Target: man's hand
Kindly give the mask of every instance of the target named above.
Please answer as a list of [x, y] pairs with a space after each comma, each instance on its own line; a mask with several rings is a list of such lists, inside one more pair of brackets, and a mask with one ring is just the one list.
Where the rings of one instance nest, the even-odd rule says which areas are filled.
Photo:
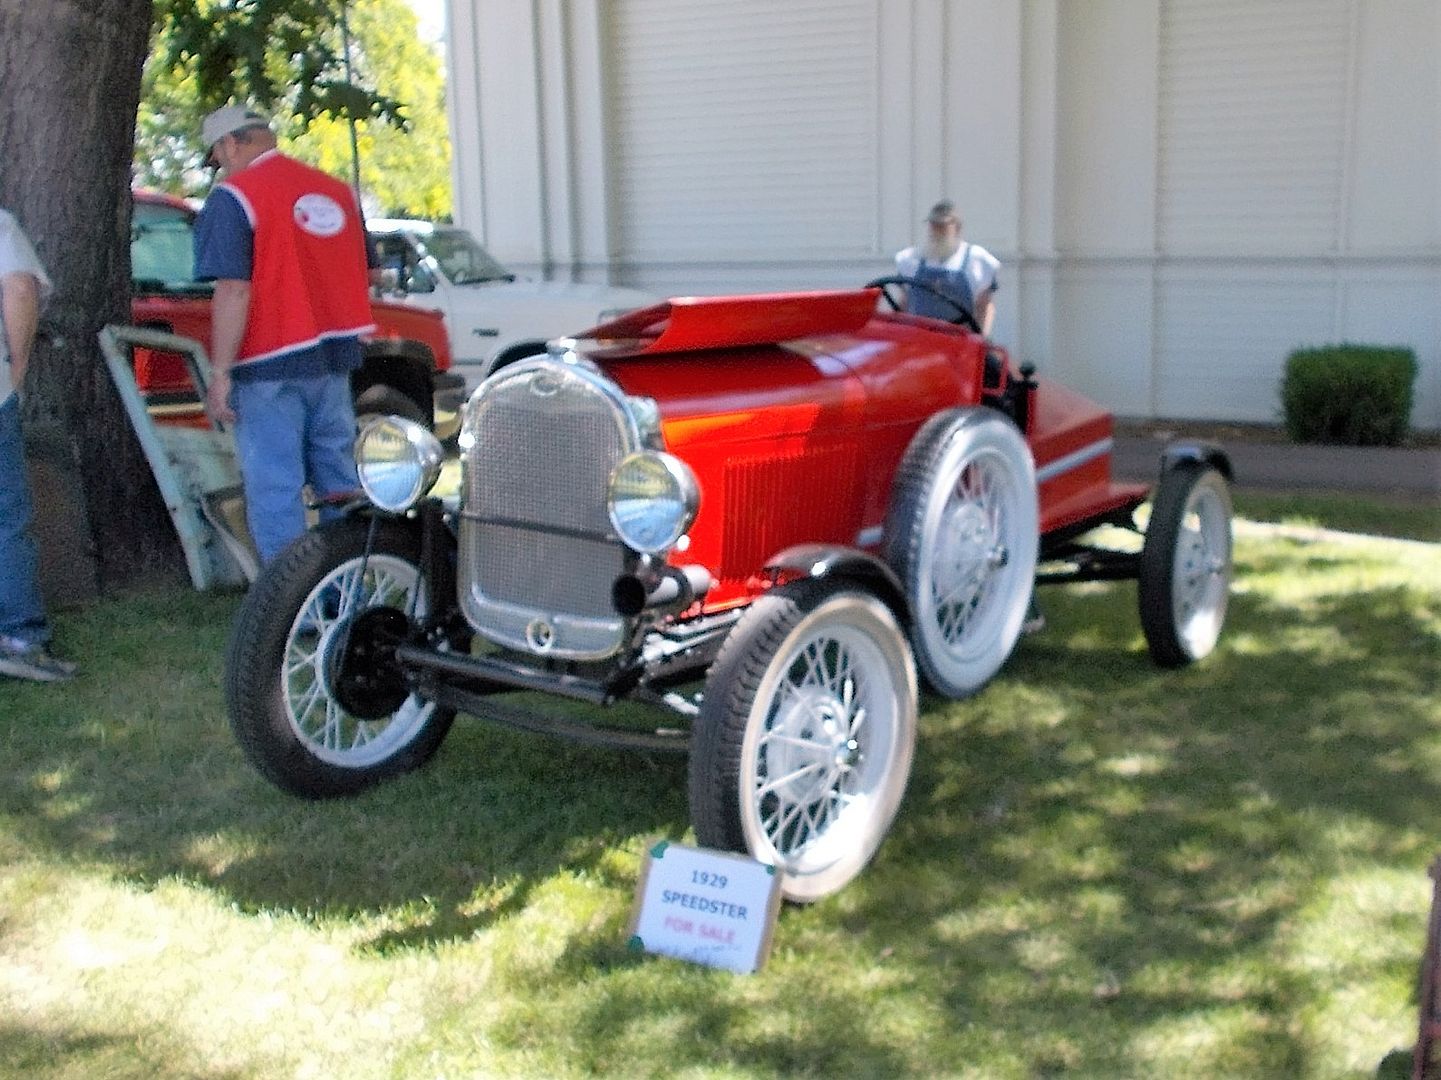
[[213, 421], [230, 424], [235, 422], [236, 416], [229, 402], [232, 383], [229, 371], [213, 371], [211, 377], [206, 396], [206, 409]]
[[235, 279], [218, 279], [212, 301], [212, 351], [210, 359], [211, 378], [206, 397], [206, 408], [212, 419], [224, 423], [233, 423], [236, 417], [229, 401], [232, 383], [231, 369], [239, 350], [247, 322], [251, 285], [250, 281]]

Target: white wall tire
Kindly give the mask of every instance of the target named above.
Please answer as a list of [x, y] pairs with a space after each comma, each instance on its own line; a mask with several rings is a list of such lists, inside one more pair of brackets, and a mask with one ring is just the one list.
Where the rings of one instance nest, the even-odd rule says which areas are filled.
[[929, 685], [944, 696], [961, 699], [978, 691], [1000, 670], [1019, 638], [1033, 587], [1038, 548], [1039, 514], [1034, 466], [1030, 451], [1013, 422], [989, 409], [953, 410], [933, 417], [916, 435], [898, 471], [886, 525], [885, 556], [904, 585], [912, 617], [911, 637], [919, 666]]
[[400, 683], [381, 691], [392, 698], [379, 710], [350, 711], [333, 690], [338, 666], [356, 639], [346, 636], [358, 619], [383, 609], [424, 614], [424, 599], [415, 531], [395, 522], [382, 523], [367, 558], [368, 520], [343, 519], [307, 533], [261, 573], [238, 613], [226, 659], [225, 692], [233, 733], [249, 759], [263, 775], [287, 792], [311, 798], [352, 794], [382, 780], [416, 768], [434, 755], [456, 715], [410, 692]]
[[1154, 497], [1139, 568], [1138, 603], [1144, 635], [1154, 661], [1162, 667], [1180, 667], [1201, 659], [1214, 650], [1225, 620], [1233, 567], [1232, 506], [1228, 485], [1217, 469], [1190, 461], [1165, 471]]
[[779, 869], [783, 896], [795, 902], [812, 902], [837, 892], [857, 876], [877, 851], [896, 814], [910, 774], [916, 731], [917, 687], [909, 646], [892, 612], [876, 597], [839, 584], [805, 581], [778, 588], [756, 602], [732, 632], [709, 675], [690, 762], [690, 803], [697, 839], [701, 845], [744, 852]]

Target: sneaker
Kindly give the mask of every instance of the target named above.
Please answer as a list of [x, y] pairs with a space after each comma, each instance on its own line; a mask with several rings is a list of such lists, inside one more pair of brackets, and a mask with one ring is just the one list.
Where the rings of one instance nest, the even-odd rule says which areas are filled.
[[0, 674], [42, 682], [63, 682], [75, 677], [77, 670], [76, 664], [54, 657], [44, 644], [26, 644], [11, 640], [0, 640]]

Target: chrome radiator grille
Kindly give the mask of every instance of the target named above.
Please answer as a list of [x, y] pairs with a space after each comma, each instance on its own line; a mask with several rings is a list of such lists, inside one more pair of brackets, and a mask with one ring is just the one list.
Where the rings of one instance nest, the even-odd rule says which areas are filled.
[[533, 360], [505, 370], [490, 379], [467, 407], [466, 425], [474, 441], [466, 453], [465, 487], [460, 529], [459, 585], [461, 609], [477, 632], [504, 646], [563, 658], [594, 659], [613, 654], [624, 640], [625, 624], [611, 606], [610, 587], [624, 568], [625, 548], [614, 536], [606, 510], [606, 488], [613, 468], [639, 442], [619, 390], [594, 371], [553, 360]]

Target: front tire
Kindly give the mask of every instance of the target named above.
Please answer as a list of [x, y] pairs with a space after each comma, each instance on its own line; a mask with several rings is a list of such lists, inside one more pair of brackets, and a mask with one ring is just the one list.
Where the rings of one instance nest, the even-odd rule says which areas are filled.
[[1142, 628], [1153, 660], [1162, 667], [1180, 667], [1205, 657], [1214, 649], [1225, 619], [1232, 571], [1232, 505], [1227, 482], [1215, 468], [1190, 461], [1165, 472], [1154, 497], [1139, 568], [1138, 599]]
[[1024, 439], [1012, 421], [990, 410], [955, 410], [933, 416], [917, 433], [898, 470], [885, 529], [885, 556], [904, 584], [913, 619], [912, 641], [924, 678], [938, 692], [950, 698], [963, 698], [980, 690], [1004, 664], [1019, 638], [1034, 583], [1038, 546], [1039, 515], [1034, 463]]
[[365, 557], [370, 521], [348, 517], [307, 533], [264, 570], [247, 595], [236, 618], [226, 659], [225, 692], [231, 727], [244, 753], [260, 772], [284, 791], [313, 798], [347, 795], [422, 765], [435, 753], [456, 715], [411, 693], [393, 659], [393, 644], [410, 626], [408, 615], [424, 615], [425, 602], [416, 531], [396, 522], [381, 522], [371, 552]]
[[917, 688], [910, 648], [891, 611], [877, 598], [844, 585], [806, 581], [776, 588], [755, 602], [730, 635], [709, 674], [690, 759], [690, 810], [700, 845], [744, 852], [778, 868], [783, 895], [794, 902], [811, 902], [834, 893], [851, 881], [873, 857], [897, 812], [910, 773], [916, 732]]

